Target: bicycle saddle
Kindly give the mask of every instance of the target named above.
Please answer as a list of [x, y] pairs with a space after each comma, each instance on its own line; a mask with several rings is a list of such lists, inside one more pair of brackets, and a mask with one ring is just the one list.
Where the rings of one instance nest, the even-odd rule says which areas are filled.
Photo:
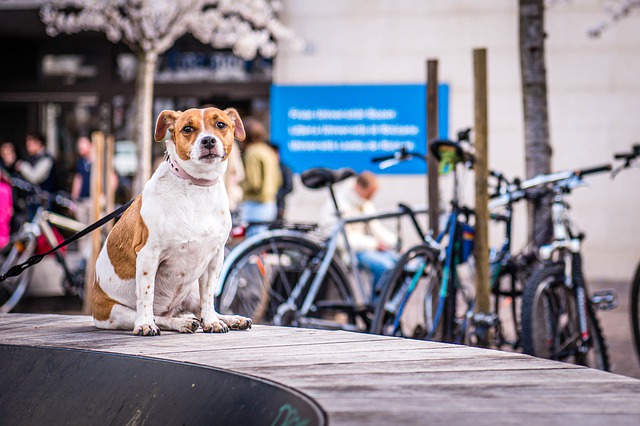
[[439, 139], [435, 140], [430, 140], [430, 149], [432, 154], [436, 157], [438, 161], [441, 161], [441, 153], [445, 150], [455, 150], [457, 158], [461, 161], [473, 161], [473, 155], [463, 149], [459, 142], [448, 140]]
[[326, 168], [312, 168], [301, 173], [301, 178], [302, 182], [307, 188], [314, 189], [318, 189], [331, 186], [348, 178], [356, 175], [355, 171], [349, 168], [342, 168], [337, 170], [333, 170]]

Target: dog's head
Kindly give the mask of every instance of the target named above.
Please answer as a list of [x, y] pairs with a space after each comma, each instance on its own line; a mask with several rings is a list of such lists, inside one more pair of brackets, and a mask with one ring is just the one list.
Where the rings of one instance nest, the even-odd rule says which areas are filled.
[[184, 112], [167, 110], [162, 111], [158, 117], [155, 130], [155, 140], [161, 142], [165, 137], [168, 130], [170, 135], [167, 148], [171, 156], [190, 174], [195, 177], [202, 178], [218, 177], [226, 168], [226, 161], [233, 147], [234, 138], [244, 141], [245, 133], [243, 124], [237, 111], [232, 108], [224, 110], [212, 107], [203, 109], [190, 109]]

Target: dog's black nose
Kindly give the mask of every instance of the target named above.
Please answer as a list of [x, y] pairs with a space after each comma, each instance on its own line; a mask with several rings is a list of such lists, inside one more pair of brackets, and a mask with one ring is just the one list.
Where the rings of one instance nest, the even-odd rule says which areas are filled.
[[215, 138], [208, 136], [202, 138], [200, 143], [207, 149], [211, 149], [215, 144], [216, 142]]

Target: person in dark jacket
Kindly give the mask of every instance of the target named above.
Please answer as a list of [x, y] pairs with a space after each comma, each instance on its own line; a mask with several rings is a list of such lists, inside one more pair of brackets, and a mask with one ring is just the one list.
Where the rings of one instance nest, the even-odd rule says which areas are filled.
[[26, 135], [26, 148], [29, 158], [25, 161], [18, 160], [15, 164], [15, 171], [19, 173], [23, 178], [33, 184], [40, 186], [41, 189], [49, 192], [54, 191], [54, 172], [55, 160], [46, 150], [44, 138], [41, 134], [34, 132]]

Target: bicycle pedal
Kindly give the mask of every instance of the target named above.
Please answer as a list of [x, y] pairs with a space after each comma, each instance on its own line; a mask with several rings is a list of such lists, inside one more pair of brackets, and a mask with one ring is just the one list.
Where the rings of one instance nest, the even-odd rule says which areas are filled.
[[498, 322], [498, 315], [494, 313], [474, 313], [472, 318], [474, 323], [477, 327], [494, 327]]
[[617, 307], [618, 303], [617, 298], [618, 296], [616, 291], [612, 289], [597, 291], [592, 294], [591, 301], [592, 305], [598, 310], [611, 310]]

